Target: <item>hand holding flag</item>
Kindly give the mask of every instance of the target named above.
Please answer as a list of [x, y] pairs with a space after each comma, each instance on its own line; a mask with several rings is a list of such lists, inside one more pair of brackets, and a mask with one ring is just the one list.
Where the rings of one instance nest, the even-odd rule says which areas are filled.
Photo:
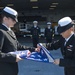
[[48, 50], [40, 43], [37, 45], [41, 46], [38, 48], [41, 48], [43, 50], [47, 57], [49, 61], [50, 62], [54, 62], [54, 59]]
[[60, 59], [55, 59], [54, 62], [54, 64], [59, 65], [60, 61]]
[[41, 62], [45, 62], [49, 63], [50, 62], [54, 62], [54, 60], [50, 52], [40, 43], [39, 43], [37, 47], [37, 49], [39, 52], [36, 51], [31, 53], [30, 52], [29, 50], [18, 51], [14, 52], [9, 52], [12, 54], [20, 55], [18, 56], [23, 59], [27, 59]]

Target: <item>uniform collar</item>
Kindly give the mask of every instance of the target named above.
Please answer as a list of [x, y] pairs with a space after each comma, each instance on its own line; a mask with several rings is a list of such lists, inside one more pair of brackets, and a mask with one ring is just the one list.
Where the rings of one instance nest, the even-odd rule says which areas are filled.
[[2, 25], [6, 27], [10, 32], [11, 28], [7, 27], [8, 26], [3, 23]]

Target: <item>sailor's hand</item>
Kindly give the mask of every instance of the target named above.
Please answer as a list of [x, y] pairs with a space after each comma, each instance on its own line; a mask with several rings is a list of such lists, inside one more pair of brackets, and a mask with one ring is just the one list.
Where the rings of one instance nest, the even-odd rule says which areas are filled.
[[60, 61], [60, 59], [55, 59], [54, 62], [54, 64], [59, 65]]
[[18, 61], [22, 60], [22, 57], [21, 59], [19, 55], [16, 55], [16, 62], [20, 62]]
[[40, 52], [40, 48], [35, 48], [36, 53], [37, 52]]
[[37, 43], [37, 48], [35, 48], [35, 51], [40, 52], [41, 46], [40, 47]]
[[27, 53], [27, 57], [28, 57], [32, 54], [31, 53], [29, 50]]

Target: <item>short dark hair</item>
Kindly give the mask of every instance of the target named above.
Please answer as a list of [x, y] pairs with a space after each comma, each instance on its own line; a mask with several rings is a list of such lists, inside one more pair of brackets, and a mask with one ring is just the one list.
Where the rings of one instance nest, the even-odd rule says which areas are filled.
[[0, 14], [0, 23], [4, 22], [3, 21], [4, 16], [5, 17], [10, 18], [6, 15], [2, 14]]

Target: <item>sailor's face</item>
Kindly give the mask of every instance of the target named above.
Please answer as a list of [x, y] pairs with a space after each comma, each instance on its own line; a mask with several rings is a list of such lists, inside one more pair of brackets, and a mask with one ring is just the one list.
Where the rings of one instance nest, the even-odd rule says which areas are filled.
[[14, 27], [14, 26], [16, 23], [16, 21], [11, 18], [8, 18], [8, 22], [10, 23], [8, 23], [10, 27]]
[[37, 23], [34, 23], [34, 27], [37, 27]]
[[48, 29], [49, 28], [52, 26], [48, 25]]
[[16, 23], [16, 21], [9, 17], [4, 17], [3, 19], [3, 23], [9, 27], [14, 27], [14, 26]]
[[69, 29], [65, 31], [60, 34], [60, 36], [61, 34], [63, 38], [68, 38], [70, 35], [70, 29]]

